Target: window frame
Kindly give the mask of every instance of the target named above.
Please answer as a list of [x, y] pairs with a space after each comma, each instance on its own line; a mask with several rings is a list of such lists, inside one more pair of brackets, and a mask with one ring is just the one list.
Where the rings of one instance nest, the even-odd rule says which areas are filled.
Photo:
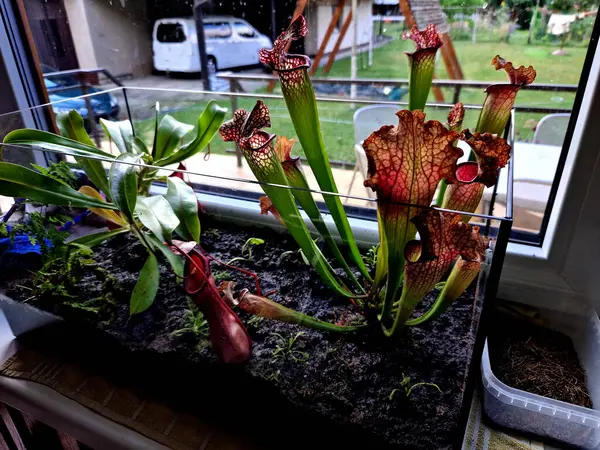
[[[23, 11], [15, 11], [13, 4], [8, 0], [0, 0], [0, 17], [3, 26], [0, 26], [0, 51], [14, 97], [21, 114], [24, 125], [29, 128], [35, 128], [48, 131], [53, 131], [46, 114], [40, 109], [30, 110], [34, 106], [47, 103], [48, 99], [40, 68], [35, 68], [34, 61], [39, 62], [35, 49], [26, 48], [25, 43], [32, 42], [25, 37], [32, 35], [26, 23], [17, 18], [22, 17]], [[50, 160], [46, 152], [32, 151], [33, 160], [37, 165], [47, 166]]]
[[[552, 296], [559, 301], [572, 301], [576, 299], [583, 299], [591, 303], [598, 313], [600, 309], [600, 297], [594, 294], [600, 289], [600, 281], [595, 277], [583, 278], [579, 274], [583, 272], [590, 273], [588, 267], [600, 261], [597, 245], [600, 241], [600, 230], [595, 229], [597, 214], [595, 205], [600, 205], [600, 188], [593, 189], [600, 178], [600, 162], [598, 150], [600, 139], [600, 130], [594, 119], [600, 116], [600, 56], [597, 33], [600, 21], [596, 20], [594, 36], [590, 42], [588, 55], [580, 83], [586, 87], [579, 91], [580, 102], [576, 101], [577, 109], [572, 116], [557, 173], [557, 178], [553, 186], [551, 211], [548, 215], [544, 239], [539, 247], [510, 242], [508, 246], [498, 296], [510, 300], [519, 300], [526, 296], [543, 297]], [[573, 248], [579, 249], [582, 253], [573, 252]]]
[[[156, 38], [158, 43], [163, 44], [181, 44], [187, 42], [189, 38], [188, 37], [183, 23], [178, 22], [174, 23], [162, 22], [157, 25], [156, 34]], [[175, 36], [175, 31], [180, 31], [184, 40], [160, 40], [170, 36]], [[161, 28], [168, 28], [171, 27], [173, 28], [167, 33], [160, 33]]]
[[[230, 22], [226, 21], [222, 21], [218, 22], [205, 22], [204, 25], [204, 32], [207, 40], [214, 40], [216, 41], [229, 39], [232, 37], [233, 33], [233, 27], [232, 27]], [[206, 32], [206, 25], [219, 26], [217, 27], [224, 26], [229, 30], [229, 34], [226, 36], [208, 36]]]
[[[235, 34], [239, 37], [243, 39], [247, 39], [249, 40], [258, 38], [259, 36], [258, 32], [250, 25], [241, 21], [233, 21], [233, 23], [232, 27], [235, 32]], [[253, 35], [251, 36], [245, 36], [239, 33], [237, 27], [235, 26], [240, 25], [246, 27], [248, 30], [252, 31]]]

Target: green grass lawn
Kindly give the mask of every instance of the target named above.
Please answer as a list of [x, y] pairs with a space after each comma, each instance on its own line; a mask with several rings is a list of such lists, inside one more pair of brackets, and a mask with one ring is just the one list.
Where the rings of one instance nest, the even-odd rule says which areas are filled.
[[[552, 51], [556, 50], [557, 46], [535, 45], [528, 46], [523, 40], [524, 31], [517, 31], [511, 40], [516, 43], [481, 43], [473, 44], [468, 41], [459, 41], [454, 43], [456, 53], [466, 79], [481, 81], [506, 81], [506, 74], [502, 71], [496, 71], [490, 63], [492, 58], [497, 54], [517, 65], [533, 65], [537, 72], [536, 81], [541, 83], [578, 84], [587, 49], [579, 47], [567, 48], [567, 56], [552, 56]], [[408, 78], [408, 67], [404, 52], [414, 50], [414, 43], [396, 39], [389, 44], [374, 51], [373, 66], [358, 69], [358, 76], [364, 78]], [[517, 105], [560, 107], [571, 107], [574, 98], [573, 94], [560, 93], [556, 95], [546, 92], [532, 92], [522, 91], [517, 98]], [[335, 62], [329, 74], [325, 76], [320, 69], [315, 76], [350, 77], [350, 59], [346, 58]], [[481, 104], [484, 98], [484, 93], [478, 90], [468, 89], [461, 94], [461, 99], [464, 103]], [[436, 76], [441, 79], [449, 78], [441, 59], [438, 63]], [[446, 95], [447, 100], [451, 101], [451, 95]]]
[[[490, 63], [496, 53], [518, 65], [533, 65], [538, 75], [536, 81], [544, 83], [577, 84], [579, 79], [587, 49], [582, 47], [569, 47], [565, 56], [554, 56], [550, 54], [557, 46], [526, 44], [526, 31], [517, 31], [511, 38], [511, 43], [498, 42], [473, 44], [469, 41], [457, 41], [454, 45], [466, 79], [494, 82], [507, 80], [505, 73], [496, 71]], [[319, 102], [322, 132], [330, 159], [354, 163], [353, 114], [360, 105], [353, 107], [349, 104]], [[415, 48], [412, 42], [398, 39], [399, 31], [396, 27], [385, 31], [396, 38], [392, 42], [374, 51], [373, 66], [359, 69], [358, 76], [364, 78], [408, 78], [406, 52]], [[575, 94], [560, 92], [539, 92], [521, 91], [517, 98], [517, 106], [541, 106], [561, 108], [572, 108]], [[268, 98], [265, 102], [271, 110], [273, 133], [292, 138], [296, 135], [283, 100]], [[522, 140], [531, 139], [535, 125], [544, 115], [533, 113], [519, 113], [517, 117], [517, 139]], [[183, 122], [194, 124], [206, 103], [201, 100], [178, 105], [179, 111], [172, 113], [174, 117]], [[460, 100], [466, 104], [480, 105], [486, 96], [481, 90], [463, 89]], [[335, 62], [328, 76], [335, 77], [350, 77], [350, 58], [345, 58]], [[233, 148], [232, 143], [224, 143], [217, 137], [211, 146], [211, 151], [220, 153]], [[444, 121], [447, 111], [436, 108], [427, 108], [428, 118]], [[138, 131], [151, 139], [152, 128], [151, 121], [144, 121], [137, 124]], [[239, 98], [238, 107], [250, 110], [255, 103], [255, 99]], [[475, 111], [465, 118], [465, 127], [474, 127], [477, 119]], [[444, 65], [440, 59], [436, 76], [441, 79], [448, 78]], [[445, 96], [447, 103], [452, 100], [452, 92], [446, 91]], [[220, 104], [230, 107], [229, 100], [221, 97]], [[295, 149], [297, 155], [303, 154], [298, 143]], [[324, 76], [319, 70], [315, 76]]]

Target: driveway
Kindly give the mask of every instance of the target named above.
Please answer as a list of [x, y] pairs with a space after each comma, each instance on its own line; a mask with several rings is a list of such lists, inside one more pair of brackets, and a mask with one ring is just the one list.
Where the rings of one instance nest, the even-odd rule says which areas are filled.
[[[175, 97], [182, 96], [173, 91], [171, 94], [163, 91], [170, 90], [203, 90], [203, 82], [199, 75], [183, 75], [179, 76], [159, 75], [150, 75], [129, 80], [123, 81], [124, 85], [132, 89], [128, 89], [128, 99], [133, 110], [153, 104], [157, 100], [163, 102], [168, 96]], [[213, 76], [211, 79], [211, 85], [212, 91], [223, 92], [230, 92], [229, 82]], [[265, 86], [268, 83], [249, 81], [240, 82], [245, 92], [252, 92]], [[252, 68], [238, 71], [235, 73], [244, 74], [264, 74], [261, 68]], [[164, 92], [158, 92], [154, 90], [137, 90], [132, 88], [148, 88], [161, 90]]]

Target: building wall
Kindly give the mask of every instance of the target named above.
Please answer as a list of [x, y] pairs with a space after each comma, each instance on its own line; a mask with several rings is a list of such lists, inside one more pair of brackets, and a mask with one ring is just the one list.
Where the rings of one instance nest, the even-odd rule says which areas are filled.
[[68, 20], [65, 10], [63, 0], [29, 0], [23, 2], [38, 56], [41, 63], [57, 70], [66, 70], [78, 68], [78, 63], [71, 34], [69, 28]]
[[152, 72], [152, 25], [149, 21], [145, 3], [137, 0], [65, 0], [65, 4], [80, 66], [81, 68], [100, 67], [105, 68], [116, 76], [130, 74], [134, 76], [142, 76]]
[[91, 68], [98, 67], [94, 50], [86, 13], [86, 2], [83, 0], [63, 0], [67, 14], [70, 30], [75, 46], [75, 50], [80, 68]]
[[[307, 54], [312, 55], [316, 54], [325, 35], [335, 10], [337, 1], [330, 4], [314, 4], [308, 8], [306, 16], [309, 28], [309, 34], [306, 39], [305, 44]], [[371, 32], [372, 2], [369, 0], [359, 0], [357, 12], [358, 20], [358, 32], [357, 41], [358, 45], [368, 44]], [[338, 23], [340, 28], [336, 27], [331, 35], [325, 51], [328, 53], [332, 51], [339, 36], [343, 24], [351, 10], [350, 2], [346, 2], [346, 5]], [[353, 37], [352, 35], [353, 25], [351, 24], [341, 44], [342, 50], [351, 48]]]

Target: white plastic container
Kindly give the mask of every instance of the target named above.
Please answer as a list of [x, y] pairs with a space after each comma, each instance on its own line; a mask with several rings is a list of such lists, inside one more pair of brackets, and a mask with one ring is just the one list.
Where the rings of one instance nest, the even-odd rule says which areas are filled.
[[584, 449], [593, 450], [600, 449], [600, 321], [595, 311], [590, 307], [582, 303], [566, 302], [554, 306], [550, 309], [539, 307], [544, 324], [565, 334], [571, 338], [583, 368], [586, 372], [588, 388], [594, 409], [585, 408], [509, 387], [496, 378], [491, 368], [487, 340], [482, 354], [483, 410], [492, 421], [501, 426], [551, 439]]

